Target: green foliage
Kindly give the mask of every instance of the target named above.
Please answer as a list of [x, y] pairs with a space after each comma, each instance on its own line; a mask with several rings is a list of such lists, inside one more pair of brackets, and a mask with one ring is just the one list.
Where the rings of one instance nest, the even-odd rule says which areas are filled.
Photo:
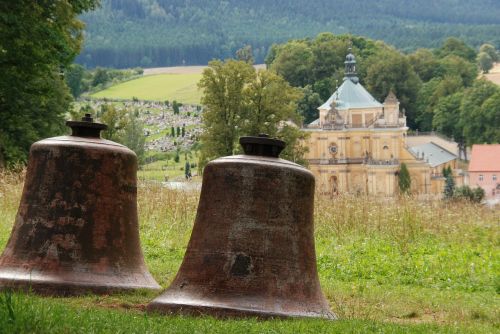
[[489, 55], [489, 56], [493, 62], [497, 62], [499, 60], [499, 56], [497, 51], [495, 47], [493, 45], [489, 44], [484, 44], [480, 46], [479, 52], [481, 53], [483, 52]]
[[71, 96], [62, 76], [65, 68], [69, 66], [80, 50], [82, 39], [82, 24], [76, 16], [95, 7], [97, 1], [85, 0], [69, 0], [50, 3], [22, 0], [18, 1], [0, 1], [0, 161], [4, 160], [10, 165], [26, 160], [30, 145], [37, 140], [64, 132], [64, 115], [69, 108]]
[[184, 168], [185, 178], [187, 179], [191, 177], [191, 167], [190, 163], [186, 160], [185, 166]]
[[[112, 104], [102, 104], [100, 111], [96, 113], [92, 111], [91, 114], [98, 116], [100, 122], [105, 124], [109, 127], [102, 133], [102, 137], [122, 144], [134, 151], [137, 156], [138, 162], [141, 165], [145, 163], [145, 144], [144, 125], [138, 117], [138, 111], [133, 109], [119, 108]], [[89, 112], [88, 108], [82, 108], [79, 113]], [[73, 115], [74, 119], [79, 119], [78, 115]]]
[[300, 117], [296, 112], [297, 102], [301, 97], [300, 90], [292, 87], [280, 76], [271, 71], [257, 71], [249, 64], [242, 61], [228, 60], [226, 62], [212, 61], [204, 73], [199, 85], [203, 92], [202, 102], [205, 107], [203, 118], [204, 132], [202, 136], [202, 143], [200, 163], [200, 169], [208, 161], [217, 157], [231, 155], [239, 149], [238, 140], [241, 135], [257, 135], [265, 133], [273, 137], [277, 136], [284, 139], [289, 147], [294, 153], [288, 155], [298, 162], [301, 158], [301, 148], [298, 140], [300, 135], [287, 128], [287, 121], [300, 123]]
[[483, 73], [488, 73], [493, 67], [493, 60], [489, 54], [485, 52], [480, 52], [477, 57], [477, 61], [479, 66]]
[[298, 87], [302, 87], [312, 82], [311, 72], [313, 53], [306, 41], [290, 41], [280, 47], [276, 57], [270, 68], [285, 79], [293, 86]]
[[436, 50], [436, 54], [441, 58], [444, 58], [449, 55], [454, 55], [464, 59], [470, 62], [474, 61], [476, 57], [476, 53], [474, 49], [467, 45], [464, 41], [454, 37], [450, 37], [445, 40], [443, 44], [440, 48]]
[[84, 16], [88, 32], [85, 50], [77, 60], [88, 67], [103, 66], [119, 68], [133, 67], [142, 64], [154, 67], [187, 64], [205, 64], [212, 59], [226, 59], [234, 56], [236, 51], [243, 45], [251, 45], [256, 63], [262, 63], [272, 43], [281, 43], [288, 40], [311, 37], [325, 31], [343, 34], [351, 32], [378, 40], [383, 40], [405, 51], [410, 51], [420, 47], [438, 47], [448, 36], [459, 36], [475, 48], [486, 41], [498, 47], [500, 43], [498, 35], [500, 10], [496, 2], [489, 0], [447, 0], [437, 1], [429, 0], [399, 1], [393, 0], [367, 1], [317, 0], [313, 2], [305, 0], [286, 0], [275, 2], [260, 0], [249, 1], [239, 0], [228, 1], [202, 0], [181, 1], [177, 0], [104, 0], [100, 10]]
[[70, 91], [74, 98], [78, 98], [82, 93], [88, 89], [85, 85], [83, 81], [85, 72], [85, 70], [82, 65], [76, 64], [71, 64], [66, 71], [65, 76], [66, 83], [69, 87]]
[[476, 143], [500, 143], [500, 110], [498, 106], [500, 102], [500, 87], [483, 78], [475, 82], [473, 86], [466, 90], [463, 97], [460, 110], [460, 122], [463, 127], [463, 133], [468, 145]]
[[98, 67], [95, 71], [93, 75], [93, 78], [91, 84], [93, 87], [97, 87], [98, 85], [102, 85], [101, 86], [108, 82], [109, 80], [108, 70], [104, 68]]
[[411, 178], [407, 167], [405, 163], [401, 163], [400, 168], [400, 170], [398, 176], [398, 183], [400, 191], [403, 194], [408, 194], [411, 188]]
[[472, 202], [479, 203], [484, 199], [485, 193], [483, 189], [479, 187], [472, 189], [469, 186], [465, 185], [464, 186], [456, 187], [454, 191], [453, 197], [456, 199], [463, 200], [467, 200]]
[[305, 125], [310, 123], [319, 117], [319, 112], [317, 108], [322, 104], [322, 100], [319, 94], [313, 91], [310, 85], [306, 85], [302, 90], [303, 96], [301, 100], [299, 100], [297, 110], [299, 114], [303, 117]]
[[247, 62], [245, 63], [253, 64], [254, 62], [253, 54], [251, 45], [246, 45], [240, 49], [239, 48], [236, 52], [236, 59], [242, 61]]
[[446, 175], [445, 181], [444, 192], [443, 191], [444, 197], [445, 199], [449, 199], [453, 198], [454, 193], [455, 189], [455, 182], [452, 174], [450, 173]]
[[367, 59], [365, 83], [367, 88], [375, 98], [382, 102], [392, 89], [401, 103], [401, 108], [405, 108], [408, 119], [409, 126], [415, 129], [415, 104], [417, 100], [417, 95], [420, 88], [421, 82], [416, 74], [407, 58], [395, 50], [388, 49], [376, 54]]
[[172, 103], [172, 107], [173, 109], [174, 115], [178, 115], [179, 113], [179, 105], [175, 99]]

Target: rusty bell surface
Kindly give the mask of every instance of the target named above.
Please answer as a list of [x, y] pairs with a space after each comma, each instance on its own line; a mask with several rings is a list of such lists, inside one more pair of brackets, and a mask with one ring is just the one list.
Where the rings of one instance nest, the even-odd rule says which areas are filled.
[[70, 295], [90, 292], [106, 293], [136, 289], [160, 289], [148, 271], [144, 262], [139, 240], [136, 196], [137, 190], [136, 179], [137, 161], [135, 153], [122, 145], [100, 138], [100, 131], [107, 127], [103, 124], [93, 122], [88, 114], [79, 122], [66, 122], [72, 129], [72, 135], [46, 139], [35, 143], [31, 146], [27, 172], [22, 197], [11, 236], [0, 260], [0, 288], [19, 288], [52, 295]]
[[278, 157], [285, 144], [281, 141], [260, 136], [239, 138], [246, 154], [220, 158], [211, 162], [205, 167], [200, 200], [192, 234], [181, 267], [170, 287], [160, 296], [152, 301], [147, 308], [149, 312], [190, 314], [194, 315], [203, 314], [217, 316], [253, 316], [262, 318], [275, 317], [316, 317], [334, 319], [334, 315], [330, 312], [328, 303], [321, 290], [317, 273], [313, 229], [314, 176], [306, 169], [296, 164]]

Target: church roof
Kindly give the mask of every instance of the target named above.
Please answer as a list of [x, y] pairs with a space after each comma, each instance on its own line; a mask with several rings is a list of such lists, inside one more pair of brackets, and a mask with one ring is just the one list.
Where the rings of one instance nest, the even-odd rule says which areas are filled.
[[431, 167], [435, 167], [453, 160], [457, 158], [457, 156], [438, 145], [433, 142], [420, 145], [409, 148], [409, 149], [414, 155], [418, 157], [422, 157], [422, 152], [424, 160], [428, 162]]
[[347, 77], [341, 85], [323, 105], [317, 109], [331, 109], [332, 102], [335, 102], [336, 109], [341, 110], [360, 108], [380, 108], [384, 106], [376, 100], [360, 83], [355, 83]]

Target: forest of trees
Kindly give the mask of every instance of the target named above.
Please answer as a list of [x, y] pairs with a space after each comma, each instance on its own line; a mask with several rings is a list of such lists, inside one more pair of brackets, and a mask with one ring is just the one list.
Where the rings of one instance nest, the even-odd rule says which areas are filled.
[[349, 1], [339, 0], [278, 0], [274, 1], [258, 0], [247, 1], [239, 0], [193, 0], [189, 1], [173, 0], [102, 0], [100, 9], [83, 15], [82, 19], [86, 22], [85, 48], [76, 61], [89, 67], [101, 66], [114, 68], [206, 64], [213, 58], [223, 59], [234, 57], [236, 51], [245, 45], [252, 45], [256, 64], [262, 62], [272, 44], [298, 38], [312, 37], [321, 32], [328, 31], [338, 34], [350, 33], [383, 40], [404, 51], [413, 51], [420, 47], [434, 48], [439, 46], [446, 37], [456, 36], [475, 48], [486, 42], [500, 48], [500, 2], [488, 0], [467, 1], [463, 0], [382, 0], [376, 1], [354, 0]]

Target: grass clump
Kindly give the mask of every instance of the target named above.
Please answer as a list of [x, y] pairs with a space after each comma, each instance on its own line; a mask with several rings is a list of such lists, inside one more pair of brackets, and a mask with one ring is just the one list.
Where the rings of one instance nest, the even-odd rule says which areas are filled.
[[[283, 320], [259, 321], [252, 319], [223, 321], [207, 317], [198, 318], [153, 316], [144, 313], [144, 307], [155, 295], [149, 292], [112, 296], [87, 296], [72, 298], [46, 298], [22, 294], [0, 295], [0, 333], [109, 333], [373, 333], [491, 333], [500, 331], [500, 252], [499, 237], [500, 211], [467, 202], [418, 201], [410, 197], [387, 200], [346, 195], [333, 198], [317, 198], [315, 204], [316, 251], [321, 284], [333, 310], [340, 317], [341, 321], [303, 320]], [[147, 265], [155, 278], [163, 287], [167, 287], [180, 266], [195, 218], [199, 193], [170, 190], [151, 183], [140, 183], [138, 201], [141, 241]], [[23, 173], [1, 172], [0, 177], [0, 250], [6, 245], [20, 199]]]

